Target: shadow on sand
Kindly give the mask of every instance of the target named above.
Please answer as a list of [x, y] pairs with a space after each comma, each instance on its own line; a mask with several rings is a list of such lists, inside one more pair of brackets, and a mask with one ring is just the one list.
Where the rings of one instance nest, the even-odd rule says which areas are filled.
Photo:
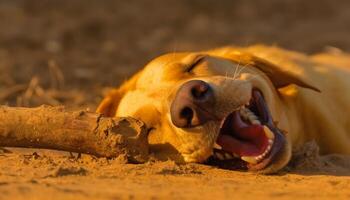
[[337, 176], [350, 176], [350, 155], [330, 154], [324, 155], [320, 155], [319, 148], [316, 143], [317, 142], [311, 141], [298, 150], [293, 152], [293, 156], [291, 160], [286, 169], [279, 173], [280, 175], [288, 173], [291, 174], [296, 174], [308, 176], [324, 175]]

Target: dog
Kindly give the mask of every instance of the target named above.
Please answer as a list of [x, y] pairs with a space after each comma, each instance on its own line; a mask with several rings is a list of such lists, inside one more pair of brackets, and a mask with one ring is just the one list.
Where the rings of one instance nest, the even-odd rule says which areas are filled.
[[293, 150], [300, 147], [307, 141], [316, 140], [322, 154], [333, 153], [350, 154], [350, 56], [345, 53], [322, 53], [310, 56], [272, 46], [256, 45], [248, 47], [226, 47], [200, 52], [183, 52], [166, 54], [155, 59], [117, 89], [110, 91], [97, 108], [97, 112], [110, 117], [122, 117], [129, 116], [143, 121], [148, 128], [148, 140], [151, 152], [160, 159], [170, 159], [180, 163], [203, 163], [211, 161], [218, 163], [235, 166], [235, 168], [263, 173], [273, 173], [283, 168], [290, 161]]

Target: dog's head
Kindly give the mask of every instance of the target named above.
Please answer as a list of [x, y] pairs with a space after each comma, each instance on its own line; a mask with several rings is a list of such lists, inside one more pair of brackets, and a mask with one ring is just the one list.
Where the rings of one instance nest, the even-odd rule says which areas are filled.
[[110, 92], [100, 105], [97, 111], [108, 116], [130, 116], [144, 121], [149, 129], [149, 134], [148, 138], [151, 150], [161, 159], [170, 159], [180, 162], [212, 162], [227, 166], [231, 166], [263, 172], [273, 172], [285, 166], [291, 157], [291, 146], [288, 138], [276, 122], [279, 121], [282, 127], [288, 123], [283, 108], [283, 102], [277, 89], [293, 84], [306, 88], [317, 90], [291, 73], [283, 71], [280, 67], [250, 54], [237, 51], [222, 53], [213, 51], [198, 53], [175, 53], [164, 55], [152, 61], [141, 71], [119, 88]]

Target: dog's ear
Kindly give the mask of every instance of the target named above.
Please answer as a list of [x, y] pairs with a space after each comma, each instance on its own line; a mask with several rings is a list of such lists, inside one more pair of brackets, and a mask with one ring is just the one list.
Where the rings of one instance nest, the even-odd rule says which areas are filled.
[[119, 104], [121, 100], [127, 92], [135, 89], [136, 87], [136, 83], [141, 73], [141, 71], [136, 74], [130, 79], [124, 83], [117, 89], [113, 89], [110, 91], [108, 93], [99, 105], [96, 111], [98, 113], [102, 114], [107, 117], [114, 117], [118, 108]]
[[318, 92], [322, 92], [316, 87], [311, 85], [295, 75], [287, 71], [284, 71], [279, 67], [267, 61], [260, 58], [255, 57], [254, 60], [254, 66], [265, 73], [269, 78], [276, 88], [281, 88], [291, 84], [294, 84], [304, 88], [307, 88]]
[[235, 62], [239, 62], [242, 65], [249, 65], [254, 67], [258, 69], [268, 76], [271, 81], [276, 88], [281, 88], [291, 84], [294, 84], [304, 88], [306, 88], [319, 92], [321, 92], [317, 87], [313, 86], [290, 72], [282, 70], [281, 68], [270, 62], [261, 58], [255, 56], [247, 53], [236, 52], [232, 54], [230, 54], [230, 58], [235, 60]]
[[107, 117], [114, 117], [116, 113], [116, 111], [121, 100], [125, 93], [121, 91], [118, 89], [112, 89], [112, 90], [107, 93], [109, 94], [107, 94], [99, 105], [96, 111], [98, 113], [102, 114]]

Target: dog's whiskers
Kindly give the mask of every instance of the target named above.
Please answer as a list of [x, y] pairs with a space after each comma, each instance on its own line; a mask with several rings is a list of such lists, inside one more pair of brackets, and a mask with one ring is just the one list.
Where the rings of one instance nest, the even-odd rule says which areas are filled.
[[[239, 77], [242, 72], [249, 64], [248, 62], [246, 65], [245, 63], [245, 65], [241, 67], [241, 70], [240, 68], [237, 74], [238, 76], [236, 77]], [[248, 70], [249, 70], [249, 69], [248, 68]]]
[[240, 65], [240, 59], [235, 69], [233, 79], [234, 81], [236, 79], [237, 71]]

